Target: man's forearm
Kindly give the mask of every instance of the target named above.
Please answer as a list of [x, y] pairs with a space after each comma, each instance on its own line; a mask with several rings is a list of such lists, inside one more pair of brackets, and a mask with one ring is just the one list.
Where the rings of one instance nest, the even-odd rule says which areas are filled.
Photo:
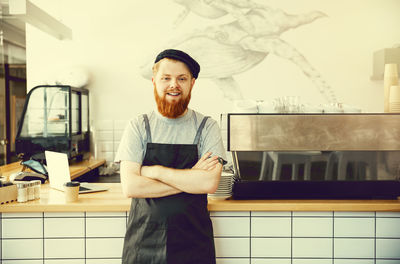
[[182, 191], [176, 188], [165, 183], [142, 176], [138, 176], [137, 179], [131, 179], [127, 184], [126, 188], [127, 192], [127, 196], [131, 198], [154, 198], [163, 197], [175, 194], [182, 192]]
[[162, 182], [184, 192], [191, 193], [214, 193], [218, 185], [222, 169], [222, 164], [217, 164], [214, 169], [210, 170], [196, 169], [175, 169], [157, 165], [155, 166], [144, 166], [141, 171], [142, 175]]
[[129, 166], [124, 164], [124, 166], [121, 166], [121, 183], [123, 191], [126, 196], [130, 198], [154, 198], [167, 196], [183, 192], [178, 189], [162, 182], [140, 175], [140, 166], [138, 166], [136, 171]]

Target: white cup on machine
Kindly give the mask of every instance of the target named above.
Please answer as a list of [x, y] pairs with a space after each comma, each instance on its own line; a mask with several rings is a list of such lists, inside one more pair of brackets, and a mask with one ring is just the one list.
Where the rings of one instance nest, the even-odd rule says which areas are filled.
[[389, 100], [389, 112], [394, 113], [400, 113], [400, 86], [398, 85], [393, 85], [390, 87]]

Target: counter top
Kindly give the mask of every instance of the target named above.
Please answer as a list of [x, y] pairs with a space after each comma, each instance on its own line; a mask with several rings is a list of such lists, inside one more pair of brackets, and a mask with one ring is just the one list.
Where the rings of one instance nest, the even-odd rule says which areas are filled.
[[[0, 212], [72, 212], [85, 211], [102, 212], [129, 211], [131, 199], [123, 197], [121, 183], [94, 183], [109, 188], [108, 191], [103, 192], [80, 194], [78, 202], [66, 203], [64, 200], [64, 193], [50, 188], [48, 184], [41, 185], [41, 199], [23, 203], [14, 202], [1, 205]], [[208, 207], [210, 211], [382, 211], [395, 211], [400, 212], [400, 200], [217, 200], [209, 199]]]

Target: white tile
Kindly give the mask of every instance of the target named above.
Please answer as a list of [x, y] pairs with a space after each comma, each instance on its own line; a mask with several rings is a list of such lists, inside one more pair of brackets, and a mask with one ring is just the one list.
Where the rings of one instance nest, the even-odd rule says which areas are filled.
[[335, 264], [375, 264], [375, 263], [374, 259], [335, 259]]
[[117, 152], [121, 141], [119, 140], [115, 140], [114, 138], [113, 145], [113, 151], [116, 152]]
[[16, 218], [18, 219], [2, 219], [2, 227], [3, 235], [2, 233], [3, 238], [42, 238], [43, 234], [43, 218], [31, 218], [27, 219], [21, 218], [22, 219]]
[[97, 150], [101, 152], [113, 152], [114, 150], [113, 141], [102, 141], [97, 144], [98, 148]]
[[17, 259], [38, 258], [43, 258], [43, 239], [13, 239], [11, 240], [2, 240], [2, 259]]
[[293, 217], [293, 237], [332, 237], [333, 229], [333, 218], [315, 217]]
[[85, 258], [85, 239], [45, 239], [44, 244], [45, 248], [45, 258]]
[[114, 126], [114, 124], [113, 120], [96, 120], [95, 123], [95, 129], [98, 130], [113, 130]]
[[251, 259], [251, 264], [292, 264], [292, 263], [290, 259]]
[[374, 239], [338, 239], [334, 238], [334, 257], [337, 258], [374, 258]]
[[216, 260], [216, 264], [248, 264], [250, 263], [250, 259], [248, 258], [217, 258]]
[[211, 218], [213, 225], [214, 232], [214, 236], [242, 236], [249, 237], [250, 235], [250, 219], [246, 217], [211, 217]]
[[375, 212], [334, 212], [334, 217], [375, 217]]
[[121, 141], [120, 140], [122, 139], [123, 133], [125, 131], [121, 130], [114, 130], [114, 136], [113, 140]]
[[400, 259], [393, 260], [377, 259], [375, 264], [398, 264], [400, 263]]
[[84, 218], [44, 218], [44, 234], [45, 238], [69, 237], [84, 237]]
[[108, 162], [113, 162], [114, 160], [114, 152], [99, 152], [98, 154], [98, 158], [101, 159], [105, 159], [107, 163]]
[[376, 239], [376, 257], [379, 258], [400, 258], [400, 239]]
[[2, 216], [3, 220], [5, 218], [42, 218], [42, 213], [38, 213], [32, 212], [34, 213], [2, 213]]
[[[333, 264], [332, 260], [330, 259], [293, 259], [293, 260], [292, 264]], [[338, 263], [336, 261], [335, 259], [335, 264]]]
[[250, 255], [250, 239], [248, 238], [214, 238], [216, 254], [216, 257], [249, 257]]
[[251, 235], [255, 237], [259, 236], [276, 237], [291, 237], [291, 218], [287, 217], [251, 217]]
[[252, 211], [251, 214], [252, 217], [291, 217], [291, 212], [284, 211], [280, 212], [281, 211], [262, 212], [256, 211]]
[[[46, 259], [44, 262], [44, 264], [85, 264], [85, 259], [62, 259], [58, 260], [54, 259], [55, 260], [50, 259]], [[100, 263], [99, 261], [98, 263]]]
[[98, 143], [102, 141], [110, 141], [112, 142], [114, 140], [113, 133], [112, 131], [97, 131], [96, 138], [96, 140]]
[[43, 264], [43, 260], [22, 260], [24, 261], [20, 260], [2, 260], [1, 264]]
[[396, 238], [400, 238], [400, 218], [376, 218], [376, 237], [384, 238], [385, 237]]
[[375, 218], [335, 218], [334, 223], [334, 237], [375, 237]]
[[126, 212], [86, 212], [86, 217], [118, 217], [126, 217]]
[[122, 238], [87, 238], [86, 243], [86, 257], [89, 258], [108, 258], [113, 257], [120, 258], [122, 254], [123, 243], [124, 239]]
[[328, 258], [332, 257], [332, 244], [333, 242], [331, 238], [293, 238], [293, 257], [296, 258], [300, 257], [311, 258]]
[[400, 219], [400, 212], [376, 212], [376, 217], [399, 217]]
[[114, 120], [114, 129], [120, 130], [124, 130], [128, 123], [128, 120]]
[[291, 257], [291, 238], [252, 238], [251, 243], [251, 257], [275, 257], [277, 258], [282, 257]]
[[231, 216], [244, 217], [248, 217], [250, 216], [250, 212], [248, 211], [211, 211], [210, 214], [210, 216], [216, 216], [227, 217]]
[[84, 212], [45, 212], [44, 215], [45, 218], [69, 218], [71, 217], [75, 218], [84, 217]]
[[124, 237], [126, 230], [126, 219], [121, 217], [116, 218], [86, 218], [86, 236], [89, 237]]
[[102, 264], [121, 264], [122, 260], [120, 259], [86, 259], [86, 264], [97, 264], [101, 263]]
[[293, 212], [293, 217], [331, 217], [333, 216], [333, 212], [304, 212], [298, 211], [300, 212]]

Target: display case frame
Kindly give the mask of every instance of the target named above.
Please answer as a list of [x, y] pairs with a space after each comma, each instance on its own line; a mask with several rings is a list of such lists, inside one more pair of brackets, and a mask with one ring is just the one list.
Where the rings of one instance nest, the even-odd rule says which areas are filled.
[[[49, 150], [66, 153], [69, 159], [75, 158], [81, 160], [84, 154], [90, 152], [89, 100], [89, 91], [84, 88], [78, 88], [67, 85], [40, 85], [31, 89], [27, 95], [20, 123], [19, 122], [16, 140], [16, 152], [19, 157], [24, 160], [33, 158], [39, 160], [44, 160], [44, 151]], [[41, 100], [41, 93], [43, 93], [43, 100]]]

